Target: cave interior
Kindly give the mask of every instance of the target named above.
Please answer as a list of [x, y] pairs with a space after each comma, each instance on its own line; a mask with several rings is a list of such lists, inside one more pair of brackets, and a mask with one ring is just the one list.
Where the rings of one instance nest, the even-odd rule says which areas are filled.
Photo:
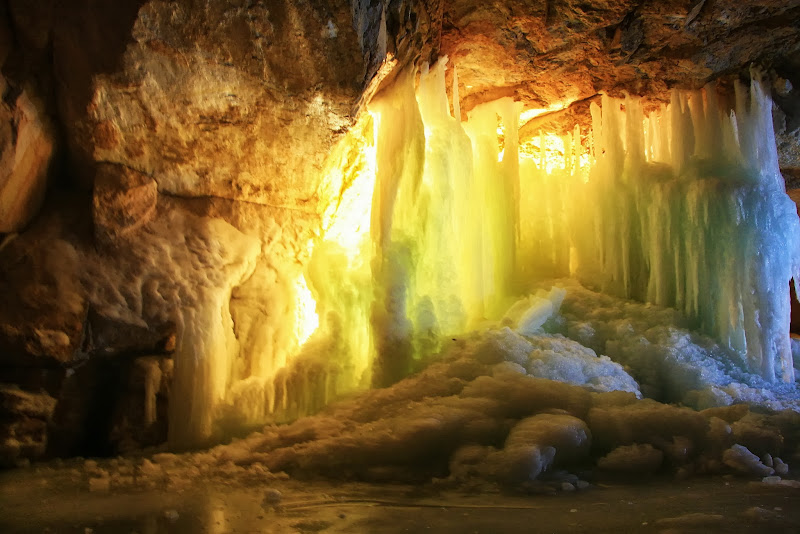
[[[791, 469], [800, 461], [800, 315], [794, 282], [800, 273], [800, 0], [643, 0], [431, 0], [5, 0], [0, 3], [0, 449], [0, 466], [68, 481], [89, 491], [170, 490], [231, 478], [263, 486], [295, 479], [410, 484], [522, 495], [583, 490], [605, 477], [678, 479], [739, 476], [782, 491], [798, 489]], [[267, 509], [281, 502], [280, 492], [266, 495]]]

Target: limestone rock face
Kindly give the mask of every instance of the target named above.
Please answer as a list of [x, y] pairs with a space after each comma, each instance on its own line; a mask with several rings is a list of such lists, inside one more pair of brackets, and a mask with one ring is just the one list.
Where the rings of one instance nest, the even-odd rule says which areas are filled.
[[[115, 66], [93, 74], [87, 96], [65, 82], [62, 96], [66, 127], [72, 137], [78, 172], [86, 172], [96, 162], [118, 163], [154, 178], [160, 191], [182, 196], [214, 196], [313, 211], [321, 164], [336, 137], [351, 125], [350, 111], [358, 95], [363, 70], [349, 4], [343, 0], [323, 2], [232, 2], [217, 0], [171, 2], [154, 0], [145, 3], [126, 21], [128, 41]], [[57, 29], [56, 50], [59, 70], [70, 69], [71, 62], [87, 52], [73, 27]], [[86, 17], [93, 18], [91, 2], [83, 2]], [[88, 54], [103, 55], [90, 49]]]
[[120, 237], [133, 231], [152, 219], [156, 206], [158, 194], [156, 182], [151, 178], [125, 167], [108, 164], [99, 164], [94, 184], [93, 207], [92, 212], [96, 238], [100, 241], [112, 242]]

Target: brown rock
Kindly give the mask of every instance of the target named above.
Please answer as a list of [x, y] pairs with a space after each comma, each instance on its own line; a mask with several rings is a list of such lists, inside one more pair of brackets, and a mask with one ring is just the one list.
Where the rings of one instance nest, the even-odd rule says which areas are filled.
[[102, 243], [113, 243], [121, 237], [129, 234], [151, 220], [155, 212], [158, 194], [156, 181], [134, 170], [120, 165], [106, 164], [99, 164], [94, 184], [93, 207], [93, 216], [95, 236]]
[[14, 386], [0, 384], [0, 466], [11, 466], [24, 459], [37, 459], [44, 455], [47, 445], [47, 426], [53, 414], [56, 403], [55, 399], [43, 392], [36, 393], [22, 390]]
[[[160, 0], [125, 2], [124, 15], [92, 8], [94, 3], [86, 0], [75, 5], [56, 29], [56, 71], [63, 74], [62, 109], [76, 170], [85, 176], [96, 162], [118, 163], [152, 177], [162, 192], [183, 196], [213, 196], [314, 211], [322, 161], [337, 137], [351, 126], [350, 110], [358, 98], [363, 68], [348, 1], [298, 2], [291, 1], [234, 3], [216, 0], [168, 2]], [[113, 37], [110, 49], [98, 50], [93, 46], [96, 33], [81, 31], [83, 27], [96, 28], [103, 35], [106, 22], [122, 35]]]
[[[37, 213], [42, 203], [46, 189], [50, 162], [55, 144], [53, 130], [40, 102], [24, 89], [11, 105], [4, 101], [0, 102], [0, 233], [16, 232], [26, 226]], [[0, 93], [6, 93], [5, 81], [0, 74]]]
[[532, 4], [514, 1], [476, 2], [469, 0], [457, 0], [446, 3], [440, 53], [451, 56], [458, 68], [463, 110], [468, 110], [479, 103], [502, 96], [515, 96], [532, 107], [587, 98], [602, 90], [614, 92], [626, 90], [636, 94], [659, 94], [669, 87], [698, 87], [722, 74], [746, 70], [754, 60], [768, 66], [777, 66], [800, 51], [800, 2], [736, 1], [704, 2], [671, 1], [654, 3], [620, 2], [581, 2], [570, 0]]
[[71, 361], [81, 345], [87, 308], [86, 294], [79, 281], [80, 257], [75, 245], [64, 238], [71, 218], [62, 215], [41, 217], [32, 226], [19, 236], [7, 239], [0, 251], [0, 292], [5, 300], [0, 310], [0, 366], [33, 367], [56, 367]]

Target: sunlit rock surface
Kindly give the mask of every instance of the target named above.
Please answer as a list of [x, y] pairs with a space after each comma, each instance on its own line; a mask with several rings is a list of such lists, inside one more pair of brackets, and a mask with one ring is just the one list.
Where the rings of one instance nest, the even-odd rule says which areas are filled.
[[[127, 2], [125, 9], [95, 13], [90, 2], [71, 7], [65, 15], [70, 22], [57, 25], [55, 36], [56, 68], [61, 74], [62, 111], [72, 144], [77, 173], [86, 172], [92, 162], [121, 163], [155, 179], [161, 191], [184, 196], [214, 196], [313, 211], [319, 169], [333, 139], [350, 126], [349, 116], [359, 91], [362, 74], [359, 50], [348, 3], [341, 1], [322, 4], [279, 2], [235, 5], [211, 0], [200, 5], [190, 2]], [[115, 38], [117, 58], [109, 52], [91, 52], [92, 46], [105, 46], [96, 35], [106, 31], [104, 17], [111, 17], [123, 33]]]

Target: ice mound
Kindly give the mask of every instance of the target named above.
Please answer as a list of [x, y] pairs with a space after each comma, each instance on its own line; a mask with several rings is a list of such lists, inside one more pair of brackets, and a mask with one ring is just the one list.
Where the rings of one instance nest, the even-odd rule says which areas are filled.
[[[375, 481], [431, 481], [455, 485], [493, 484], [537, 491], [544, 485], [586, 486], [574, 473], [632, 474], [670, 472], [680, 476], [696, 473], [730, 473], [757, 477], [779, 465], [784, 477], [790, 470], [780, 458], [792, 458], [798, 453], [800, 418], [799, 412], [755, 413], [742, 401], [763, 407], [796, 407], [795, 386], [771, 383], [740, 368], [729, 352], [706, 337], [690, 332], [681, 312], [594, 293], [571, 280], [543, 283], [543, 289], [513, 305], [499, 323], [484, 323], [482, 330], [440, 341], [442, 349], [420, 361], [417, 372], [388, 387], [358, 393], [331, 404], [318, 413], [284, 425], [267, 425], [262, 431], [205, 452], [177, 456], [181, 475], [167, 475], [154, 458], [156, 480], [180, 480], [238, 474], [266, 480], [282, 472], [294, 476], [317, 476]], [[693, 407], [664, 404], [658, 400], [682, 402]], [[659, 398], [641, 399], [642, 393]]]
[[463, 481], [478, 477], [514, 484], [535, 480], [541, 474], [556, 465], [565, 465], [586, 459], [589, 453], [591, 441], [589, 429], [583, 421], [573, 416], [564, 414], [539, 414], [520, 420], [511, 430], [502, 449], [498, 450], [490, 446], [481, 446], [472, 444], [461, 447], [453, 453], [449, 466], [451, 479]]
[[[673, 382], [694, 375], [690, 386], [729, 392], [745, 384], [724, 385], [720, 382], [743, 374], [716, 361], [713, 342], [685, 333], [678, 312], [623, 301], [592, 292], [568, 281], [558, 282], [567, 292], [559, 315], [549, 315], [536, 335], [525, 335], [499, 324], [468, 335], [452, 338], [414, 374], [386, 388], [367, 390], [333, 402], [320, 412], [285, 425], [268, 425], [261, 431], [200, 453], [161, 454], [118, 468], [92, 468], [86, 483], [99, 492], [127, 484], [181, 488], [202, 480], [234, 478], [258, 484], [282, 477], [326, 477], [349, 480], [426, 482], [467, 487], [504, 486], [529, 491], [583, 488], [592, 476], [668, 473], [681, 477], [692, 474], [731, 473], [745, 476], [790, 475], [788, 463], [800, 453], [800, 413], [788, 410], [776, 413], [757, 413], [744, 404], [713, 407], [702, 411], [642, 398], [636, 383], [621, 365], [563, 334], [543, 331], [560, 329], [596, 347], [609, 347], [634, 364], [630, 370], [649, 379], [648, 365], [671, 370]], [[653, 363], [622, 349], [640, 338], [661, 348], [650, 353]], [[661, 328], [673, 334], [660, 338], [647, 332]], [[696, 360], [678, 357], [686, 352], [697, 351]], [[687, 397], [700, 390], [686, 390]]]
[[526, 337], [506, 327], [475, 335], [467, 341], [466, 351], [474, 355], [477, 360], [487, 363], [505, 363], [498, 368], [513, 371], [536, 377], [584, 386], [593, 391], [612, 391], [617, 390], [631, 392], [639, 395], [639, 387], [623, 367], [605, 356], [598, 356], [593, 350], [559, 334], [543, 334]]
[[568, 337], [609, 357], [626, 368], [638, 382], [644, 396], [667, 402], [677, 402], [700, 409], [737, 403], [745, 403], [777, 410], [786, 409], [800, 409], [800, 393], [795, 383], [772, 382], [749, 370], [743, 358], [734, 351], [722, 346], [709, 337], [689, 330], [689, 321], [679, 312], [673, 309], [630, 301], [591, 291], [572, 280], [560, 280], [556, 283], [568, 289], [560, 311], [560, 321], [553, 321], [552, 331], [560, 331]]
[[[204, 452], [179, 455], [157, 455], [136, 470], [146, 481], [175, 484], [206, 477], [240, 476], [266, 481], [282, 472], [292, 476], [317, 476], [375, 481], [436, 481], [442, 484], [468, 485], [489, 483], [536, 491], [537, 484], [568, 484], [573, 489], [587, 484], [569, 473], [630, 472], [719, 473], [762, 474], [757, 463], [786, 466], [780, 458], [795, 455], [799, 442], [800, 414], [789, 411], [775, 414], [752, 413], [745, 404], [702, 411], [637, 398], [635, 393], [623, 391], [595, 392], [582, 386], [530, 376], [515, 359], [530, 348], [562, 338], [526, 339], [504, 328], [479, 337], [475, 343], [456, 339], [430, 366], [388, 388], [367, 391], [332, 404], [319, 413], [285, 425], [269, 425], [260, 432]], [[488, 358], [493, 346], [500, 355]]]

